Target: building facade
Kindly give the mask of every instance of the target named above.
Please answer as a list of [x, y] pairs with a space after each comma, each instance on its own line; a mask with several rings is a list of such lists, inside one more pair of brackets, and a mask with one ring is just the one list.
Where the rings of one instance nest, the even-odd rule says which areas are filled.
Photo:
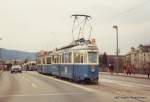
[[148, 65], [150, 62], [150, 44], [148, 45], [139, 45], [139, 47], [135, 49], [134, 47], [131, 47], [131, 51], [127, 54], [126, 55], [126, 64], [129, 64], [134, 65], [138, 72], [139, 73], [145, 73], [145, 69], [146, 71], [145, 67], [147, 63]]
[[108, 65], [109, 64], [113, 64], [114, 66], [114, 72], [123, 72], [123, 66], [125, 63], [125, 58], [127, 58], [123, 55], [119, 55], [118, 58], [118, 70], [117, 68], [116, 64], [117, 66], [117, 56], [115, 55], [108, 55], [107, 60]]
[[123, 65], [124, 65], [126, 60], [125, 61], [126, 56], [124, 55], [119, 55], [118, 58], [118, 70], [117, 68], [116, 64], [117, 66], [116, 62], [117, 64], [117, 59], [116, 55], [107, 55], [107, 53], [105, 57], [107, 58], [104, 58], [104, 54], [102, 55], [103, 54], [99, 55], [99, 61], [100, 67], [100, 71], [105, 72], [109, 71], [108, 70], [108, 65], [110, 64], [114, 65], [114, 72], [124, 72], [122, 71]]

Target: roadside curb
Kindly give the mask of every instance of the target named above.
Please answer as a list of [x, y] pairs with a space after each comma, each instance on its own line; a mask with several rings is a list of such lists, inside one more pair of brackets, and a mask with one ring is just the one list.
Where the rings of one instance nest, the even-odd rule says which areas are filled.
[[99, 74], [110, 75], [115, 76], [128, 77], [135, 78], [144, 79], [148, 79], [146, 76], [146, 75], [142, 77], [138, 76], [132, 76], [134, 75], [131, 76], [123, 75], [115, 73], [113, 74], [103, 72], [99, 72]]

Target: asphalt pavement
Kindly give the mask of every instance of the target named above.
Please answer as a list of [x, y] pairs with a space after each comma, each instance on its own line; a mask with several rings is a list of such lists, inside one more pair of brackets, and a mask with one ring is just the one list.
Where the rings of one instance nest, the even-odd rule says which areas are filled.
[[89, 84], [89, 85], [84, 84], [80, 84], [64, 80], [61, 80], [51, 76], [48, 76], [42, 75], [36, 72], [26, 72], [14, 74], [12, 74], [9, 72], [3, 72], [2, 76], [0, 78], [0, 102], [150, 102], [150, 97], [149, 99], [150, 93], [150, 80], [142, 79], [135, 79], [130, 78], [126, 79], [123, 78], [118, 76], [104, 75], [100, 75], [99, 85], [93, 85]]

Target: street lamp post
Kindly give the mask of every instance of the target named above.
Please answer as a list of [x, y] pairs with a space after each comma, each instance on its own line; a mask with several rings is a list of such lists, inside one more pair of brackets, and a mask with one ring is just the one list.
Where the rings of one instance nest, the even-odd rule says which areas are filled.
[[116, 72], [118, 75], [118, 69], [119, 65], [118, 61], [119, 63], [118, 59], [119, 61], [118, 57], [119, 53], [118, 42], [118, 26], [116, 25], [114, 25], [113, 28], [116, 29]]

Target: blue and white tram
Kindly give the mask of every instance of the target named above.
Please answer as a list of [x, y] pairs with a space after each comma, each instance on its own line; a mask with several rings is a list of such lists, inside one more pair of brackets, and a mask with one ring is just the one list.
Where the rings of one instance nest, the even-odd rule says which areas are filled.
[[52, 51], [47, 54], [42, 56], [38, 56], [37, 61], [38, 66], [37, 70], [39, 73], [46, 74], [54, 75], [56, 76], [65, 78], [77, 81], [84, 81], [88, 80], [92, 82], [98, 82], [99, 75], [98, 54], [98, 49], [96, 45], [95, 44], [87, 43], [79, 43], [76, 45], [71, 45]]

